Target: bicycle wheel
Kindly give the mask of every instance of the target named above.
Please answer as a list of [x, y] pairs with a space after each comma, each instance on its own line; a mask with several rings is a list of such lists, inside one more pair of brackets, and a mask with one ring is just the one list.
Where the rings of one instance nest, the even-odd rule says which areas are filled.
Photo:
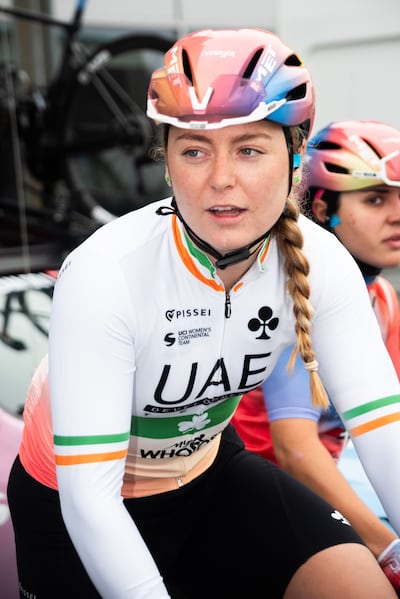
[[66, 109], [61, 138], [65, 149], [65, 177], [72, 194], [75, 209], [80, 210], [98, 222], [103, 223], [169, 194], [164, 178], [164, 164], [154, 162], [149, 155], [150, 148], [156, 141], [156, 128], [146, 114], [146, 92], [152, 72], [162, 65], [164, 53], [171, 47], [173, 41], [156, 35], [128, 35], [98, 47], [74, 74]]

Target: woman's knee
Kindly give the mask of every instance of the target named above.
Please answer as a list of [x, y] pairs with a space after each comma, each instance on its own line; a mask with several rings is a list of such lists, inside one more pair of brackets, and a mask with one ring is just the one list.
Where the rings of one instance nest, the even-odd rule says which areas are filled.
[[289, 584], [284, 595], [284, 599], [335, 599], [339, 596], [343, 599], [377, 599], [395, 599], [397, 596], [390, 583], [382, 571], [371, 552], [365, 546], [355, 543], [345, 543], [330, 547], [317, 553], [310, 558], [296, 571]]

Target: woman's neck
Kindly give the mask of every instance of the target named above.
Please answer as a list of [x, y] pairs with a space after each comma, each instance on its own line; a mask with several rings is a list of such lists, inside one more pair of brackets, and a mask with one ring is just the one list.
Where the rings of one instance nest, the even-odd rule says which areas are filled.
[[[236, 264], [233, 264], [223, 269], [218, 269], [216, 266], [217, 272], [219, 277], [223, 283], [226, 290], [229, 291], [244, 275], [249, 269], [256, 260], [258, 255], [258, 251], [251, 255], [248, 259]], [[210, 259], [215, 267], [215, 259], [209, 256]]]

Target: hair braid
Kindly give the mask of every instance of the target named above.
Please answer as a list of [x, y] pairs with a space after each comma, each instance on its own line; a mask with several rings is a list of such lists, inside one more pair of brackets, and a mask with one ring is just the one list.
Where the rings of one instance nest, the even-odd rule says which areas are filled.
[[302, 251], [303, 243], [303, 236], [297, 223], [300, 209], [296, 201], [289, 196], [286, 208], [284, 212], [276, 225], [275, 232], [279, 248], [285, 257], [285, 271], [287, 275], [287, 287], [293, 302], [293, 311], [296, 319], [295, 328], [297, 339], [296, 345], [291, 355], [288, 365], [289, 370], [293, 370], [295, 358], [299, 352], [302, 357], [305, 366], [310, 373], [310, 384], [313, 406], [327, 408], [329, 404], [327, 394], [318, 373], [318, 366], [312, 346], [311, 331], [311, 321], [313, 310], [309, 300], [310, 294], [310, 288], [308, 277], [310, 267], [307, 259]]

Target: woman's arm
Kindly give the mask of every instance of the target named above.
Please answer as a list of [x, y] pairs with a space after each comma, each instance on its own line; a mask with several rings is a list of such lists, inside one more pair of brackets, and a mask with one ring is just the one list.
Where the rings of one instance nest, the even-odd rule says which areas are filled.
[[377, 558], [396, 537], [394, 533], [376, 516], [358, 496], [341, 472], [332, 457], [319, 438], [317, 423], [311, 420], [302, 418], [287, 418], [271, 421], [270, 428], [276, 457], [280, 465], [287, 471], [332, 504], [352, 525]]
[[129, 302], [119, 268], [104, 255], [89, 251], [82, 246], [66, 260], [55, 287], [49, 341], [49, 372], [57, 477], [63, 518], [70, 536], [87, 572], [102, 596], [118, 599], [149, 597], [163, 599], [169, 597], [153, 558], [135, 524], [125, 508], [121, 493], [130, 430], [135, 364], [133, 341], [133, 326], [129, 318]]
[[323, 250], [329, 252], [329, 268], [325, 268], [328, 256], [322, 256], [319, 243], [310, 265], [311, 300], [315, 310], [313, 321], [313, 346], [319, 365], [319, 372], [330, 398], [351, 438], [364, 469], [384, 508], [391, 525], [400, 534], [400, 479], [398, 475], [400, 471], [400, 384], [394, 367], [384, 343], [381, 331], [371, 305], [366, 286], [358, 267], [345, 248], [332, 236], [327, 236]]
[[272, 373], [263, 386], [264, 398], [270, 421], [270, 431], [276, 457], [280, 466], [320, 495], [335, 507], [348, 519], [376, 557], [384, 551], [390, 542], [396, 538], [392, 531], [371, 511], [357, 495], [338, 468], [333, 458], [320, 439], [318, 425], [320, 410], [313, 409], [310, 391], [309, 375], [298, 355], [296, 360], [293, 373], [289, 374], [286, 367], [292, 348], [288, 348], [280, 357]]

